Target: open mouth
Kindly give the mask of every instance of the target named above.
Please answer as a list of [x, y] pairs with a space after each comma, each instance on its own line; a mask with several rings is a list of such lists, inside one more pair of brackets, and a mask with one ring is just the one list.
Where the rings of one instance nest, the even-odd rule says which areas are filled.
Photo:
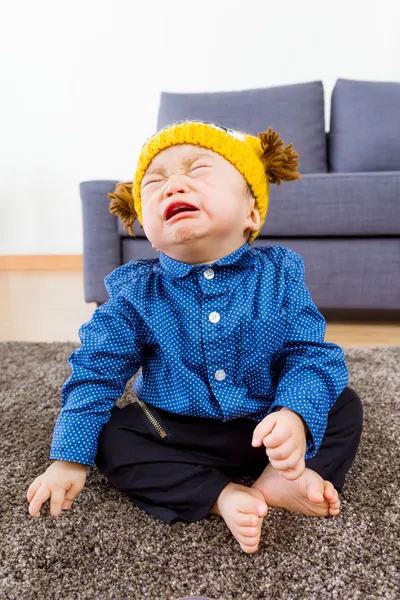
[[180, 219], [180, 218], [193, 216], [200, 212], [198, 209], [196, 209], [188, 207], [182, 207], [182, 208], [175, 212], [171, 217], [167, 219], [166, 223], [172, 223]]

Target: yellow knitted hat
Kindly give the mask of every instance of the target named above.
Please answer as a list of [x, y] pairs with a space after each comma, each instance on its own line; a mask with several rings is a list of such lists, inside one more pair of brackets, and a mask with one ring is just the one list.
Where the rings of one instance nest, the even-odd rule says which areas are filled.
[[[259, 133], [257, 137], [212, 123], [199, 120], [186, 120], [171, 125], [162, 129], [149, 138], [142, 147], [133, 182], [118, 182], [113, 193], [107, 195], [111, 199], [109, 211], [119, 217], [130, 234], [134, 236], [133, 223], [137, 217], [143, 229], [140, 188], [142, 179], [153, 158], [164, 149], [177, 144], [194, 144], [212, 150], [225, 158], [240, 172], [249, 185], [260, 215], [260, 229], [264, 223], [268, 207], [268, 195], [269, 183], [280, 185], [282, 179], [288, 181], [301, 178], [300, 173], [296, 171], [298, 155], [290, 143], [285, 149], [283, 141], [279, 139], [279, 135], [270, 128], [265, 132]], [[250, 232], [249, 245], [258, 235], [260, 230]]]

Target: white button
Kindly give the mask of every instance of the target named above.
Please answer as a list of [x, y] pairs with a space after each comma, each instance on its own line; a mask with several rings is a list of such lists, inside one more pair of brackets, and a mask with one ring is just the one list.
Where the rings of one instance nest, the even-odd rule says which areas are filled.
[[218, 312], [211, 312], [209, 316], [209, 320], [214, 323], [215, 323], [219, 322], [220, 318], [220, 316]]
[[286, 309], [282, 309], [280, 312], [281, 315], [284, 315], [286, 311], [284, 310]]
[[215, 378], [220, 381], [225, 379], [226, 375], [224, 370], [217, 370], [215, 374]]
[[209, 268], [205, 270], [203, 274], [206, 279], [212, 279], [214, 276], [214, 270], [211, 268]]

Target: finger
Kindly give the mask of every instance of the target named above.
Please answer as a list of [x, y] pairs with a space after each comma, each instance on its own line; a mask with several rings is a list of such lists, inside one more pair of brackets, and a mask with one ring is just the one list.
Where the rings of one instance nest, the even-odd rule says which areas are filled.
[[66, 490], [64, 503], [63, 503], [62, 507], [63, 511], [65, 509], [69, 510], [72, 506], [73, 502], [78, 494], [79, 490], [73, 483], [70, 488]]
[[278, 460], [270, 459], [271, 465], [276, 469], [280, 471], [287, 471], [290, 469], [294, 469], [297, 465], [301, 458], [298, 451], [293, 452], [287, 459], [282, 460]]
[[34, 480], [29, 487], [27, 491], [27, 501], [30, 502], [38, 489], [40, 488], [41, 484], [41, 476], [37, 476]]
[[295, 450], [295, 444], [294, 440], [291, 436], [287, 441], [275, 448], [267, 447], [266, 453], [270, 459], [277, 460], [284, 460], [288, 458], [292, 455]]
[[271, 434], [263, 438], [263, 443], [266, 448], [277, 448], [285, 443], [291, 436], [290, 430], [287, 426], [278, 423]]
[[277, 419], [277, 413], [272, 413], [264, 418], [256, 427], [253, 432], [252, 445], [254, 446], [258, 446], [262, 443], [262, 439], [272, 431], [275, 426]]
[[50, 514], [55, 517], [59, 516], [62, 511], [62, 506], [64, 502], [65, 498], [65, 489], [61, 487], [57, 487], [52, 490], [50, 509]]
[[42, 505], [50, 496], [50, 489], [46, 485], [42, 484], [30, 503], [29, 508], [29, 513], [33, 516], [40, 516], [40, 509]]
[[281, 471], [280, 470], [279, 475], [286, 479], [291, 480], [295, 480], [299, 478], [304, 473], [305, 469], [305, 464], [304, 460], [302, 460], [294, 468], [287, 471]]

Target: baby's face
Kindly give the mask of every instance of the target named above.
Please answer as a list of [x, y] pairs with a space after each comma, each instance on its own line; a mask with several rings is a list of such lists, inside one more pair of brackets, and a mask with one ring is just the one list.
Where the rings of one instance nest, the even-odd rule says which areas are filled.
[[[182, 144], [167, 148], [156, 155], [150, 164], [141, 182], [143, 228], [148, 239], [158, 250], [179, 261], [192, 264], [210, 263], [232, 252], [248, 240], [250, 232], [259, 229], [259, 214], [256, 208], [254, 198], [247, 194], [247, 184], [240, 172], [228, 161], [220, 155], [205, 148], [189, 144]], [[164, 219], [164, 211], [171, 202], [180, 200], [185, 201], [199, 209], [197, 211], [184, 213], [184, 217], [168, 221]]]

